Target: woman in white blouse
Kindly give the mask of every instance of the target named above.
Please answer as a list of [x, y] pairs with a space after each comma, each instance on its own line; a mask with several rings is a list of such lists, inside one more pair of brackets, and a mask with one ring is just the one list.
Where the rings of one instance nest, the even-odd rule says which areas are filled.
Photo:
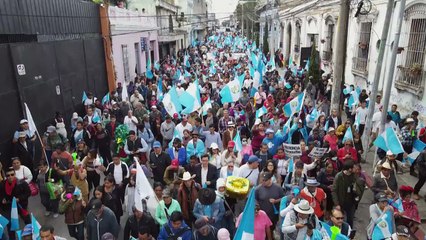
[[33, 176], [30, 169], [27, 167], [23, 165], [21, 165], [21, 160], [17, 157], [13, 158], [12, 159], [12, 166], [15, 171], [16, 178], [19, 180], [17, 181], [24, 180], [28, 183], [32, 182]]

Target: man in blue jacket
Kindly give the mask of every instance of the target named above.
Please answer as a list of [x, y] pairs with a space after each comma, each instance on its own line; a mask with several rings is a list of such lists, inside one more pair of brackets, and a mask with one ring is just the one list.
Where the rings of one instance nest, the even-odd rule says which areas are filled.
[[191, 240], [192, 238], [192, 232], [189, 226], [184, 222], [182, 213], [180, 212], [174, 211], [170, 216], [168, 224], [166, 224], [161, 228], [160, 233], [158, 237], [158, 240], [180, 239], [185, 240]]
[[266, 132], [266, 136], [263, 140], [262, 144], [266, 144], [268, 147], [268, 151], [271, 156], [274, 156], [276, 153], [279, 146], [281, 146], [285, 139], [284, 138], [280, 132], [275, 134], [275, 132], [271, 129], [267, 129]]

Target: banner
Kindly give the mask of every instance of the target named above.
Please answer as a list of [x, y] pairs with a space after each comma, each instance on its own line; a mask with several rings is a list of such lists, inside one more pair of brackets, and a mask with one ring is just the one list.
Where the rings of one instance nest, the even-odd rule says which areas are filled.
[[319, 158], [323, 156], [328, 150], [328, 148], [322, 148], [314, 147], [311, 152], [310, 152], [308, 156], [312, 158]]
[[300, 144], [288, 144], [284, 143], [283, 145], [286, 156], [290, 157], [295, 156], [301, 156], [302, 154], [302, 152]]

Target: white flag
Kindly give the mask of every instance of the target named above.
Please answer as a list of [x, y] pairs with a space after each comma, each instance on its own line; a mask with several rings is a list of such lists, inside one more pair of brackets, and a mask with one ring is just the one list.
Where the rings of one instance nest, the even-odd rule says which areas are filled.
[[24, 103], [26, 115], [28, 121], [29, 127], [30, 132], [34, 135], [37, 130], [36, 126], [30, 111], [26, 103]]
[[149, 199], [155, 199], [155, 193], [147, 179], [141, 166], [135, 157], [137, 171], [136, 175], [135, 194], [135, 207], [140, 211], [144, 211], [144, 208], [142, 202], [143, 199], [146, 199], [147, 203]]
[[125, 83], [124, 85], [126, 86], [122, 88], [122, 94], [121, 92], [122, 101], [128, 101], [129, 99], [128, 93], [127, 91], [127, 87]]

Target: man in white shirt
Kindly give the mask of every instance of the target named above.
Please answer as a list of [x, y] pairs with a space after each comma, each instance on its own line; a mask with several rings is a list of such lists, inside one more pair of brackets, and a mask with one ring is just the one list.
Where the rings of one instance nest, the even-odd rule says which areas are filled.
[[187, 122], [189, 121], [188, 120], [186, 116], [185, 116], [183, 117], [182, 118], [182, 122], [180, 123], [176, 126], [176, 130], [177, 130], [181, 139], [183, 138], [183, 131], [186, 129], [191, 132], [192, 132], [193, 128], [191, 124]]
[[250, 186], [252, 186], [256, 185], [258, 181], [259, 171], [259, 163], [262, 161], [255, 155], [251, 155], [248, 160], [247, 163], [240, 167], [239, 174], [238, 172], [238, 177], [247, 178], [250, 182]]
[[124, 124], [127, 125], [129, 131], [132, 130], [136, 132], [137, 132], [137, 128], [138, 120], [134, 115], [133, 117], [133, 111], [129, 109], [128, 114], [124, 119]]
[[353, 113], [351, 114], [356, 114], [356, 119], [359, 118], [359, 133], [361, 137], [363, 134], [366, 121], [367, 116], [368, 114], [368, 110], [366, 107], [366, 102], [364, 101], [362, 102], [361, 102], [359, 107], [356, 109], [355, 113]]

